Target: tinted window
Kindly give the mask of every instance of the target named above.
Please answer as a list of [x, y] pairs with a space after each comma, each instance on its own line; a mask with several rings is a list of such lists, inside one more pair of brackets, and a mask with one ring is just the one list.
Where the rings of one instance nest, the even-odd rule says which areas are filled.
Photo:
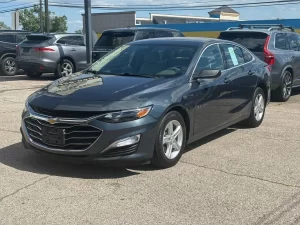
[[289, 49], [288, 48], [287, 44], [288, 44], [286, 39], [286, 35], [282, 33], [278, 33], [277, 35], [276, 33], [275, 40], [275, 48], [285, 50]]
[[137, 35], [136, 40], [142, 40], [146, 39], [155, 38], [155, 32], [153, 31], [139, 31]]
[[81, 36], [73, 36], [72, 39], [72, 43], [71, 41], [72, 45], [84, 46], [84, 44], [83, 37]]
[[224, 53], [225, 61], [227, 70], [229, 68], [231, 68], [242, 64], [245, 62], [244, 59], [242, 49], [237, 46], [232, 45], [228, 44], [227, 44], [222, 45], [222, 46]]
[[250, 53], [250, 52], [244, 49], [242, 49], [245, 63], [250, 62], [253, 58], [253, 57]]
[[209, 47], [208, 47], [202, 54], [197, 66], [196, 65], [195, 73], [200, 73], [202, 70], [207, 69], [218, 70], [222, 70], [224, 69], [222, 57], [220, 50], [218, 46], [219, 45], [213, 45]]
[[99, 40], [96, 42], [95, 46], [100, 47], [114, 47], [114, 48], [119, 46], [130, 42], [133, 41], [134, 37], [135, 34], [132, 32], [104, 32], [101, 36]]
[[173, 37], [173, 34], [171, 32], [167, 31], [156, 31], [156, 37], [158, 38], [169, 37]]
[[[93, 64], [90, 69], [98, 72], [102, 75], [109, 74], [121, 75], [132, 74], [136, 75], [163, 76], [161, 77], [170, 76], [175, 76], [184, 75], [198, 49], [198, 46], [163, 45], [148, 44], [140, 45], [125, 45], [112, 51]], [[161, 55], [168, 55], [168, 57], [162, 59]]]
[[172, 32], [173, 36], [176, 37], [184, 37], [184, 35], [182, 33], [178, 32]]
[[73, 42], [73, 38], [70, 36], [66, 36], [68, 37], [63, 37], [58, 40], [57, 43], [62, 44], [66, 44], [71, 45]]
[[31, 44], [42, 43], [46, 42], [50, 43], [53, 42], [54, 38], [54, 37], [42, 35], [27, 35], [25, 40], [24, 43]]
[[235, 42], [244, 46], [248, 49], [253, 52], [263, 52], [263, 50], [265, 43], [266, 39], [268, 35], [264, 33], [258, 32], [221, 32], [219, 39], [222, 39], [231, 41]]
[[298, 51], [299, 49], [297, 38], [297, 35], [295, 34], [287, 34], [287, 37], [290, 49], [293, 50]]
[[19, 43], [25, 40], [26, 39], [26, 35], [24, 34], [17, 34], [16, 37], [16, 43]]
[[1, 34], [0, 37], [0, 41], [5, 42], [11, 43], [15, 43], [15, 35], [11, 34]]

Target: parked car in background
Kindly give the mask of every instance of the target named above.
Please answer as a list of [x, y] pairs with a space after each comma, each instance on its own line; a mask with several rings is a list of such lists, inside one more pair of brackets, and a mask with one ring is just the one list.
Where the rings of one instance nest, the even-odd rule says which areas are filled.
[[263, 121], [265, 110], [270, 98], [270, 73], [266, 64], [260, 60], [247, 49], [233, 42], [204, 38], [160, 38], [132, 42], [114, 50], [80, 73], [59, 79], [31, 95], [26, 102], [22, 117], [21, 129], [24, 146], [37, 152], [49, 156], [69, 160], [95, 160], [102, 163], [120, 166], [149, 162], [161, 168], [171, 167], [178, 162], [187, 144], [241, 121], [249, 127], [258, 127]]
[[173, 37], [185, 37], [180, 31], [172, 29], [164, 28], [159, 28], [147, 27], [149, 28], [141, 27], [135, 27], [133, 28], [121, 28], [108, 30], [104, 31], [99, 39], [96, 43], [93, 49], [92, 59], [93, 63], [102, 57], [110, 51], [124, 44], [134, 41], [152, 38]]
[[18, 70], [18, 66], [15, 59], [16, 59], [16, 45], [21, 42], [27, 37], [25, 36], [31, 33], [27, 31], [17, 30], [0, 30], [0, 75], [11, 76], [13, 76], [17, 74]]
[[86, 47], [84, 43], [83, 35], [79, 34], [33, 34], [27, 36], [26, 40], [21, 43], [17, 46], [17, 61], [20, 68], [24, 70], [26, 75], [30, 77], [40, 77], [44, 73], [54, 73], [57, 78], [69, 75], [77, 71], [85, 69], [87, 65], [86, 56]]
[[293, 28], [275, 24], [271, 25], [246, 24], [236, 28], [230, 28], [226, 31], [221, 32], [219, 39], [222, 39], [236, 42], [244, 46], [254, 53], [259, 58], [264, 61], [270, 66], [272, 78], [272, 98], [277, 101], [286, 102], [290, 97], [292, 92], [292, 88], [300, 86], [300, 36], [295, 32]]

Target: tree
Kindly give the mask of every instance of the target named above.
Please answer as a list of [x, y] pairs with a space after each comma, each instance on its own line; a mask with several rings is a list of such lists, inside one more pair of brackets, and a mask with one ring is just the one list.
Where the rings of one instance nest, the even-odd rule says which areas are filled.
[[76, 30], [75, 33], [80, 34], [82, 34], [82, 30], [80, 29], [78, 30]]
[[0, 30], [3, 29], [7, 30], [12, 29], [3, 22], [0, 22]]
[[[35, 5], [33, 8], [29, 9], [25, 9], [20, 11], [19, 19], [21, 24], [23, 28], [23, 30], [26, 30], [34, 32], [39, 32], [41, 31], [40, 26], [40, 19], [39, 21], [40, 15], [39, 6]], [[49, 12], [49, 20], [50, 32], [66, 32], [68, 28], [67, 25], [67, 18], [64, 14], [64, 16], [56, 16], [54, 12]], [[44, 12], [42, 13], [43, 23], [45, 20], [45, 13]], [[43, 24], [43, 31], [45, 31], [45, 24]]]

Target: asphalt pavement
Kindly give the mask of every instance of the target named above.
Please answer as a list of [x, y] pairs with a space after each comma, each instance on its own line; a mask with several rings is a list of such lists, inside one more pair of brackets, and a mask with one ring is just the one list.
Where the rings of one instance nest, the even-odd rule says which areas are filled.
[[240, 127], [231, 127], [188, 146], [181, 160], [175, 167], [164, 170], [158, 170], [148, 165], [131, 168], [104, 168], [98, 165], [76, 165], [53, 161], [22, 148], [20, 130], [21, 115], [25, 100], [31, 93], [52, 81], [52, 76], [44, 76], [37, 80], [32, 80], [23, 75], [13, 77], [0, 77], [0, 225], [64, 224], [139, 225], [150, 224], [215, 225], [272, 224], [293, 225], [300, 224], [300, 90], [296, 89], [288, 103], [272, 103], [268, 106], [263, 124], [258, 129], [244, 129]]

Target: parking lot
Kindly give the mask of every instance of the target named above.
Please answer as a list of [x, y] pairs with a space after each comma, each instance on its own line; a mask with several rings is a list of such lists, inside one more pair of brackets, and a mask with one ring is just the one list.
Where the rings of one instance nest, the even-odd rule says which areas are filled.
[[288, 103], [271, 103], [268, 107], [263, 125], [256, 129], [244, 129], [240, 127], [232, 127], [188, 146], [180, 162], [175, 167], [165, 170], [157, 170], [147, 165], [124, 169], [104, 168], [98, 165], [75, 165], [52, 161], [23, 148], [19, 130], [25, 99], [33, 92], [51, 81], [52, 76], [44, 76], [37, 80], [31, 80], [24, 76], [0, 77], [0, 224], [128, 224], [196, 224], [300, 224], [300, 90], [296, 89]]

